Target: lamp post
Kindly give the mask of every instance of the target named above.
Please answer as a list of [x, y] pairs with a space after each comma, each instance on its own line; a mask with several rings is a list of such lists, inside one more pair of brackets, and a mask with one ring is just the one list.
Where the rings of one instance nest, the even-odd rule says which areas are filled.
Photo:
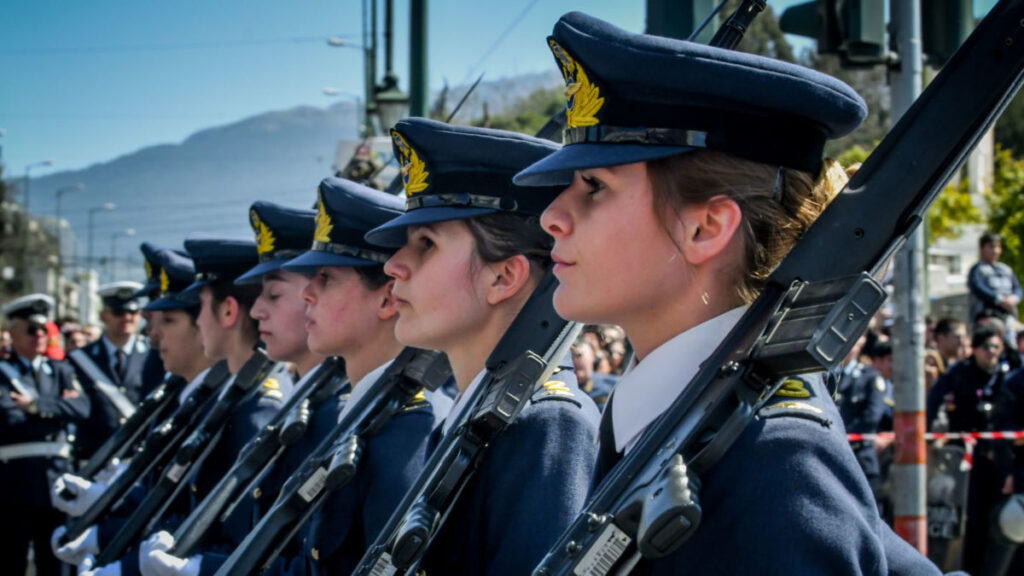
[[33, 168], [40, 167], [48, 167], [53, 165], [52, 160], [45, 160], [28, 164], [25, 168], [23, 201], [24, 207], [23, 242], [21, 257], [21, 267], [23, 276], [22, 280], [23, 290], [30, 290], [28, 283], [29, 278], [28, 261], [29, 229], [31, 218], [29, 209], [30, 195], [30, 173]]
[[399, 120], [408, 115], [409, 97], [398, 89], [398, 78], [393, 69], [393, 0], [386, 0], [385, 7], [385, 27], [384, 31], [385, 53], [385, 74], [382, 84], [377, 89], [374, 96], [376, 110], [381, 122], [381, 129], [387, 133]]
[[[361, 118], [360, 125], [360, 137], [367, 137], [375, 134], [375, 128], [372, 121], [372, 110], [374, 110], [374, 96], [376, 81], [375, 71], [376, 65], [375, 50], [375, 36], [366, 37], [365, 6], [364, 7], [364, 40], [370, 40], [360, 44], [350, 42], [341, 37], [333, 36], [327, 39], [328, 46], [361, 50], [364, 54], [364, 66], [365, 106], [361, 105], [363, 99], [356, 95], [356, 100]], [[330, 96], [336, 96], [342, 93], [335, 88], [328, 87], [324, 89], [324, 94]], [[373, 20], [375, 28], [376, 16], [376, 0], [372, 0], [374, 13]]]
[[94, 263], [93, 256], [93, 231], [94, 217], [97, 212], [106, 211], [111, 211], [115, 209], [115, 205], [112, 203], [106, 203], [100, 206], [91, 208], [88, 211], [88, 225], [87, 227], [88, 233], [87, 252], [86, 265], [90, 275], [92, 274], [92, 267]]
[[68, 192], [75, 191], [82, 191], [85, 187], [84, 183], [79, 182], [72, 185], [59, 188], [56, 192], [56, 216], [57, 239], [58, 273], [56, 282], [55, 299], [55, 311], [58, 317], [61, 315], [62, 291], [62, 286], [64, 275], [64, 266], [62, 237], [61, 202], [63, 195]]
[[135, 229], [131, 228], [127, 228], [123, 230], [116, 232], [111, 235], [110, 252], [108, 262], [108, 273], [110, 277], [110, 281], [114, 281], [115, 277], [115, 270], [116, 240], [121, 237], [131, 237], [135, 235]]
[[362, 104], [362, 96], [345, 91], [340, 90], [336, 87], [329, 86], [322, 88], [322, 92], [325, 96], [332, 97], [339, 97], [350, 98], [354, 100], [356, 105], [357, 138], [363, 138], [368, 137], [372, 132], [372, 128], [369, 124], [369, 118], [365, 115], [365, 110]]

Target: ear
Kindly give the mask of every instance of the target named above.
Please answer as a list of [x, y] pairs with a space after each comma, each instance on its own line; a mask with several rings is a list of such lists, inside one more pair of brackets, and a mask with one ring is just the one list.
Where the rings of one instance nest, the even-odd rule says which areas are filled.
[[677, 216], [673, 231], [675, 238], [689, 264], [699, 265], [713, 260], [726, 250], [736, 233], [742, 220], [742, 213], [738, 205], [733, 199], [723, 195], [713, 197], [701, 205], [683, 208]]
[[392, 289], [395, 281], [392, 278], [384, 287], [380, 288], [376, 291], [379, 296], [377, 310], [377, 315], [380, 320], [385, 321], [392, 319], [398, 314], [398, 310], [396, 300], [392, 294]]
[[497, 263], [487, 265], [481, 273], [486, 277], [486, 300], [488, 304], [495, 305], [511, 298], [521, 291], [529, 280], [531, 267], [528, 259], [525, 255], [519, 254]]
[[216, 312], [216, 316], [223, 328], [231, 328], [240, 321], [241, 306], [234, 297], [228, 296], [221, 302], [219, 307]]

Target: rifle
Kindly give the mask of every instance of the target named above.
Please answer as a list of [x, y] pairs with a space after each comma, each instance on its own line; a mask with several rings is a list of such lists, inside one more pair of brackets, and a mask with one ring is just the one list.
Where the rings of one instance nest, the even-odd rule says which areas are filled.
[[[875, 277], [920, 223], [944, 185], [1020, 87], [1024, 72], [1024, 0], [1003, 0], [995, 6], [958, 51], [769, 278], [766, 287], [680, 395], [598, 487], [590, 502], [534, 571], [534, 576], [577, 575], [600, 576], [616, 571], [628, 549], [653, 560], [674, 553], [697, 528], [702, 513], [697, 496], [671, 487], [681, 485], [696, 490], [697, 479], [717, 462], [752, 419], [759, 401], [774, 394], [782, 377], [834, 367], [846, 355], [886, 296]], [[628, 573], [632, 566], [627, 563], [618, 573]]]
[[250, 491], [253, 482], [258, 482], [263, 475], [274, 466], [285, 449], [293, 444], [304, 435], [309, 413], [309, 406], [314, 406], [331, 394], [336, 394], [348, 381], [345, 376], [343, 359], [331, 357], [326, 360], [299, 391], [295, 393], [269, 423], [254, 437], [244, 447], [232, 467], [195, 509], [178, 527], [174, 535], [174, 545], [169, 552], [179, 557], [188, 557], [201, 541], [215, 522], [224, 523], [239, 503]]
[[90, 507], [83, 515], [69, 521], [66, 532], [60, 541], [62, 545], [78, 537], [87, 529], [106, 515], [141, 478], [167, 461], [173, 448], [183, 439], [188, 431], [216, 400], [214, 394], [231, 375], [226, 362], [222, 361], [212, 366], [201, 383], [172, 415], [151, 432], [133, 456], [127, 468]]
[[[162, 418], [170, 408], [187, 382], [184, 378], [172, 375], [147, 395], [137, 407], [136, 412], [123, 423], [100, 447], [76, 473], [83, 478], [91, 479], [99, 472], [114, 458], [123, 456], [143, 435], [149, 428], [151, 423]], [[75, 496], [68, 492], [61, 494], [67, 498]]]
[[139, 536], [148, 533], [162, 517], [186, 484], [182, 480], [201, 465], [220, 441], [229, 419], [239, 404], [259, 391], [260, 385], [272, 370], [279, 366], [268, 358], [262, 347], [256, 347], [252, 355], [240, 369], [224, 393], [219, 395], [215, 403], [199, 425], [177, 449], [172, 461], [162, 470], [159, 479], [117, 533], [96, 557], [96, 565], [101, 566], [117, 560]]
[[334, 432], [326, 437], [283, 486], [274, 505], [216, 572], [216, 576], [247, 575], [266, 568], [323, 502], [328, 493], [342, 488], [355, 476], [367, 439], [374, 434], [394, 415], [424, 388], [434, 391], [450, 378], [451, 370], [444, 353], [407, 347], [339, 422]]
[[412, 571], [422, 558], [481, 461], [494, 438], [513, 422], [537, 390], [548, 378], [568, 351], [581, 327], [559, 317], [553, 308], [552, 297], [558, 281], [549, 271], [544, 277], [486, 362], [486, 375], [435, 450], [410, 490], [353, 573], [358, 575], [381, 574], [397, 575]]

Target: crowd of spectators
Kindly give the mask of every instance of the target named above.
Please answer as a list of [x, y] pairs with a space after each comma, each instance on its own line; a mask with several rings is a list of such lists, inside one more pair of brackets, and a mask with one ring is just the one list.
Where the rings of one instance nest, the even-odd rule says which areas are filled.
[[[57, 360], [63, 360], [66, 354], [75, 349], [83, 347], [99, 339], [102, 334], [102, 328], [97, 325], [82, 325], [73, 317], [65, 317], [56, 322], [48, 322], [46, 327], [49, 338], [47, 356]], [[11, 355], [11, 337], [8, 329], [3, 329], [0, 333], [0, 360], [6, 360]]]

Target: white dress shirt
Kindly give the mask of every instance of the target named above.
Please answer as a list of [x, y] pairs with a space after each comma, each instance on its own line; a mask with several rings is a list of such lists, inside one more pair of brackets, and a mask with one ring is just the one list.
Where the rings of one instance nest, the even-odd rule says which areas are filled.
[[658, 347], [640, 361], [634, 360], [614, 389], [612, 405], [612, 421], [617, 452], [625, 453], [634, 446], [643, 431], [670, 406], [673, 401], [683, 392], [702, 364], [718, 346], [746, 311], [746, 306], [733, 309], [679, 334]]
[[342, 410], [337, 421], [341, 422], [369, 390], [372, 386], [383, 374], [393, 361], [393, 359], [379, 366], [370, 372], [365, 376], [352, 388], [351, 393]]

